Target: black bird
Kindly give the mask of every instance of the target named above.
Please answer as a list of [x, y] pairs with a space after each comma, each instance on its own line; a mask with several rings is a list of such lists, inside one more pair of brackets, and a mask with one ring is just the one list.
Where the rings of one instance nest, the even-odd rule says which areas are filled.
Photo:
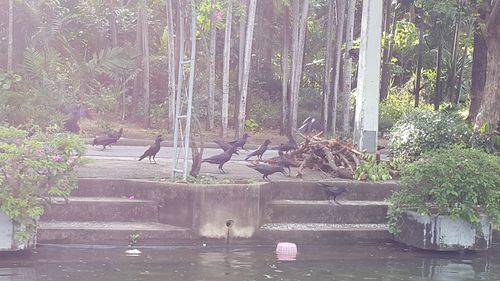
[[281, 144], [278, 148], [279, 151], [287, 152], [298, 149], [298, 146], [292, 135], [289, 135], [288, 138], [288, 142], [284, 144]]
[[77, 105], [70, 105], [63, 109], [63, 112], [68, 115], [67, 116], [63, 123], [64, 128], [68, 131], [74, 133], [78, 133], [80, 132], [80, 128], [78, 123], [81, 117], [85, 117], [91, 119], [92, 119], [92, 117], [89, 112], [89, 109], [85, 106], [79, 104]]
[[263, 178], [265, 180], [271, 181], [268, 177], [268, 176], [278, 172], [280, 172], [284, 175], [286, 175], [284, 170], [283, 166], [275, 166], [267, 164], [257, 164], [253, 165], [247, 165], [247, 167], [249, 167], [257, 171], [263, 175], [262, 179]]
[[262, 160], [262, 156], [265, 152], [267, 150], [268, 146], [271, 142], [269, 139], [266, 139], [262, 145], [256, 150], [250, 153], [245, 159], [246, 160], [247, 160], [252, 157], [256, 155], [259, 160]]
[[207, 158], [202, 160], [202, 163], [205, 162], [213, 164], [219, 164], [218, 168], [222, 173], [226, 173], [223, 169], [223, 165], [231, 159], [232, 155], [236, 153], [236, 147], [231, 147], [231, 148], [224, 152], [220, 154]]
[[327, 196], [327, 200], [330, 201], [330, 198], [333, 197], [333, 201], [337, 203], [336, 198], [346, 192], [347, 192], [346, 188], [342, 187], [337, 187], [324, 183], [319, 183], [320, 186], [324, 188], [324, 191]]
[[162, 135], [158, 135], [155, 140], [155, 143], [149, 147], [139, 159], [138, 161], [140, 161], [146, 157], [149, 157], [150, 164], [151, 162], [151, 157], [153, 157], [153, 160], [156, 165], [155, 157], [158, 152], [159, 152], [161, 145], [162, 140], [163, 142]]
[[229, 142], [229, 144], [237, 148], [242, 147], [240, 148], [244, 149], [244, 146], [247, 140], [250, 136], [246, 133], [242, 136], [243, 137], [236, 140]]
[[283, 155], [283, 151], [279, 150], [278, 151], [279, 156], [277, 159], [277, 163], [278, 165], [288, 169], [288, 176], [291, 176], [291, 171], [290, 166], [293, 166], [294, 164], [294, 162], [290, 160], [290, 159]]
[[323, 131], [323, 127], [319, 121], [318, 121], [313, 117], [309, 117], [305, 119], [301, 126], [301, 127], [298, 128], [298, 131], [303, 134], [307, 134], [315, 131], [316, 132]]
[[98, 145], [102, 145], [103, 147], [102, 151], [103, 150], [105, 150], [106, 146], [112, 147], [111, 146], [111, 144], [115, 144], [121, 137], [123, 133], [123, 128], [119, 128], [121, 129], [117, 132], [119, 133], [114, 133], [114, 132], [110, 134], [102, 136], [96, 136], [93, 141], [93, 146]]
[[[217, 144], [223, 151], [226, 151], [232, 148], [234, 146], [230, 144], [220, 140], [214, 140], [213, 142]], [[236, 149], [235, 154], [238, 155], [239, 155], [238, 151]]]

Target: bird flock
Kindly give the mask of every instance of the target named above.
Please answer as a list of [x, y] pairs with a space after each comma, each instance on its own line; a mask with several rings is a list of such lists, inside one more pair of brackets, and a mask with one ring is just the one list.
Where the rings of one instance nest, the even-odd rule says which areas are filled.
[[[281, 173], [286, 176], [291, 176], [291, 171], [290, 167], [295, 164], [285, 154], [297, 149], [298, 146], [292, 135], [288, 135], [288, 142], [281, 144], [275, 148], [278, 152], [278, 156], [272, 164], [265, 163], [261, 163], [263, 155], [269, 148], [271, 141], [267, 139], [255, 150], [249, 153], [245, 158], [246, 162], [252, 159], [250, 158], [256, 157], [256, 159], [246, 166], [260, 173], [265, 181], [271, 181], [269, 176], [276, 173]], [[228, 142], [221, 140], [213, 140], [222, 150], [221, 153], [201, 160], [205, 163], [218, 165], [218, 169], [220, 173], [227, 173], [224, 169], [224, 164], [230, 161], [234, 154], [239, 155], [239, 149], [246, 150], [245, 145], [250, 137], [246, 132], [242, 137]], [[110, 148], [112, 144], [116, 144], [123, 134], [123, 127], [118, 132], [111, 132], [100, 136], [96, 136], [91, 144], [94, 146], [102, 146], [102, 151], [108, 147]], [[140, 161], [147, 157], [150, 163], [156, 164], [155, 158], [161, 147], [161, 142], [164, 140], [162, 135], [158, 135], [155, 140], [137, 160]], [[284, 170], [287, 169], [288, 173]]]

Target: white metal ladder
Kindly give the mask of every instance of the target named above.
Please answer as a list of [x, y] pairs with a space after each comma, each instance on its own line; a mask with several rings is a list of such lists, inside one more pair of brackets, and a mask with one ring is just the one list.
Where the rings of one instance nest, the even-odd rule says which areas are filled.
[[[188, 171], [188, 162], [191, 125], [192, 105], [196, 51], [196, 15], [195, 0], [190, 1], [191, 11], [191, 36], [190, 40], [191, 46], [190, 60], [185, 60], [184, 41], [184, 20], [180, 20], [180, 37], [178, 78], [176, 98], [175, 119], [174, 131], [173, 150], [172, 181], [175, 181], [178, 175], [182, 173], [182, 179], [186, 182]], [[186, 90], [184, 70], [189, 68], [189, 75], [188, 84]], [[183, 161], [181, 166], [179, 162], [181, 158]], [[185, 120], [184, 127], [182, 120]], [[181, 143], [179, 148], [179, 139]], [[180, 155], [182, 151], [182, 156]]]

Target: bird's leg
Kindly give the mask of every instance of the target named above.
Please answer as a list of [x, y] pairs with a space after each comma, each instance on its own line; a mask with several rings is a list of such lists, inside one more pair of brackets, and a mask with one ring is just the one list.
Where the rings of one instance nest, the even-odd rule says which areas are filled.
[[336, 200], [336, 196], [334, 198], [334, 202], [338, 205], [342, 205], [337, 201]]
[[153, 157], [154, 164], [158, 164], [157, 163], [155, 159], [155, 154]]
[[289, 166], [288, 169], [289, 174], [288, 172], [288, 177], [292, 176], [291, 175], [291, 170]]
[[223, 174], [227, 173], [223, 170], [223, 165], [219, 165], [219, 167], [218, 167], [220, 172], [225, 173]]
[[151, 163], [151, 156], [149, 156], [149, 157], [148, 160], [149, 158], [149, 163]]

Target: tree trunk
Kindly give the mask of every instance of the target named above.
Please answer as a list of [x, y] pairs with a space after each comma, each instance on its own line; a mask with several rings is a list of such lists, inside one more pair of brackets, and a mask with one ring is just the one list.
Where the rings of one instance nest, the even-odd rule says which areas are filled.
[[[343, 124], [342, 129], [345, 134], [350, 133], [350, 123], [349, 125], [350, 117], [350, 98], [352, 87], [352, 59], [349, 55], [348, 58], [344, 58], [344, 69], [343, 71], [344, 75], [342, 107], [343, 109]], [[348, 0], [347, 14], [347, 18], [346, 35], [346, 51], [351, 50], [353, 45], [354, 31], [354, 25], [356, 5], [356, 0]]]
[[215, 103], [215, 88], [216, 84], [215, 79], [215, 68], [216, 46], [216, 0], [211, 0], [211, 7], [212, 11], [211, 16], [210, 46], [209, 63], [209, 82], [208, 80], [209, 85], [208, 89], [209, 93], [208, 112], [208, 129], [213, 131], [214, 127]]
[[11, 72], [13, 69], [13, 7], [14, 5], [13, 0], [9, 0], [8, 23], [8, 36], [7, 57], [7, 71]]
[[486, 41], [487, 51], [487, 62], [485, 86], [483, 90], [481, 105], [477, 116], [475, 122], [476, 127], [480, 127], [486, 123], [490, 124], [495, 128], [500, 121], [500, 29], [497, 27], [500, 26], [500, 1], [496, 1], [491, 9], [491, 12], [487, 19], [483, 32]]
[[[291, 82], [292, 86], [291, 90], [290, 107], [291, 112], [290, 117], [290, 131], [297, 130], [298, 108], [298, 102], [302, 73], [302, 66], [304, 51], [305, 36], [309, 5], [309, 0], [302, 0], [302, 11], [299, 10], [299, 0], [294, 0], [294, 31], [293, 37], [297, 38], [293, 44], [295, 47], [294, 49], [292, 65], [293, 65], [292, 76]], [[298, 33], [295, 33], [296, 29]]]
[[434, 106], [434, 110], [438, 111], [442, 100], [441, 78], [442, 72], [442, 51], [443, 47], [442, 46], [442, 42], [439, 42], [438, 50], [437, 55], [436, 79], [435, 86]]
[[384, 32], [392, 36], [386, 36], [386, 40], [388, 40], [385, 45], [383, 53], [382, 64], [381, 80], [380, 85], [380, 102], [384, 101], [387, 97], [389, 92], [391, 75], [390, 70], [390, 65], [392, 57], [392, 39], [395, 32], [397, 21], [397, 17], [396, 10], [394, 10], [394, 16], [392, 10], [392, 0], [386, 0], [385, 3], [386, 7]]
[[335, 70], [333, 91], [332, 114], [332, 118], [331, 129], [332, 135], [336, 136], [336, 130], [337, 108], [337, 103], [339, 95], [341, 88], [339, 85], [340, 81], [341, 69], [341, 60], [343, 37], [345, 17], [345, 8], [346, 0], [337, 0], [337, 25], [335, 55]]
[[421, 17], [423, 17], [423, 13], [420, 13], [421, 18], [419, 24], [419, 34], [418, 55], [417, 62], [416, 77], [416, 81], [415, 83], [413, 92], [414, 96], [414, 107], [418, 107], [419, 106], [421, 82], [421, 77], [423, 58], [423, 51], [424, 43], [423, 45], [424, 36], [423, 38], [424, 30], [423, 31], [424, 26], [423, 21], [425, 20]]
[[[292, 0], [291, 5], [292, 3], [292, 65], [290, 83], [291, 88], [289, 100], [289, 109], [287, 131], [289, 132], [293, 132], [293, 128], [296, 128], [297, 124], [297, 114], [293, 114], [295, 109], [294, 104], [297, 98], [295, 78], [296, 77], [297, 65], [298, 54], [299, 38], [300, 14], [300, 9], [299, 0]], [[295, 126], [293, 119], [295, 115]]]
[[223, 86], [222, 109], [222, 137], [227, 139], [228, 133], [228, 123], [229, 101], [229, 80], [230, 62], [231, 40], [232, 16], [232, 0], [228, 0], [228, 4], [226, 18], [226, 22], [224, 44], [224, 48], [223, 71]]
[[288, 132], [288, 108], [288, 97], [289, 63], [289, 51], [290, 47], [289, 28], [289, 23], [290, 19], [289, 12], [289, 6], [284, 4], [283, 28], [284, 26], [283, 35], [284, 33], [283, 40], [282, 71], [283, 71], [282, 78], [282, 105], [281, 118], [282, 120], [280, 134], [289, 134], [292, 132]]
[[147, 1], [143, 0], [141, 9], [142, 17], [142, 36], [143, 58], [143, 78], [144, 100], [144, 126], [148, 129], [150, 126], [150, 89], [149, 85], [150, 79], [149, 54], [149, 46], [148, 23], [148, 18], [146, 8], [146, 2]]
[[237, 128], [239, 115], [240, 101], [241, 96], [240, 95], [242, 89], [243, 71], [244, 66], [245, 46], [246, 29], [247, 11], [247, 0], [241, 0], [241, 11], [239, 27], [239, 40], [238, 63], [238, 92], [237, 90], [234, 103], [234, 125], [235, 129]]
[[167, 26], [168, 38], [167, 53], [168, 75], [168, 89], [169, 87], [168, 102], [169, 106], [168, 123], [167, 127], [169, 130], [173, 130], [175, 123], [175, 113], [176, 77], [175, 72], [176, 68], [175, 51], [175, 45], [174, 26], [172, 0], [166, 0]]
[[486, 79], [487, 57], [487, 50], [486, 43], [481, 31], [478, 26], [474, 33], [474, 39], [472, 59], [471, 80], [470, 99], [471, 99], [470, 103], [469, 114], [467, 118], [468, 122], [475, 122], [481, 103], [482, 99], [482, 95], [485, 85]]
[[118, 45], [118, 34], [116, 20], [116, 15], [114, 6], [111, 7], [110, 21], [110, 25], [111, 41], [112, 47], [117, 47]]
[[[137, 75], [134, 79], [133, 87], [132, 100], [130, 110], [131, 120], [138, 120], [139, 114], [137, 105], [139, 104], [139, 98], [143, 92], [142, 85], [142, 75]], [[142, 14], [140, 11], [138, 14], [136, 29], [136, 38], [135, 45], [138, 53], [141, 54], [143, 53], [142, 38]], [[138, 56], [136, 60], [136, 64], [137, 68], [142, 68], [142, 56]]]
[[[458, 79], [456, 85], [455, 98], [455, 102], [458, 106], [460, 103], [460, 95], [462, 87], [463, 74], [465, 66], [465, 61], [467, 57], [467, 47], [465, 44], [463, 50], [461, 65], [460, 66], [460, 70], [458, 75]], [[467, 38], [469, 35], [469, 33], [467, 33]]]
[[453, 41], [451, 55], [450, 67], [447, 80], [446, 87], [446, 97], [449, 102], [454, 102], [454, 97], [456, 82], [457, 57], [458, 51], [459, 40], [460, 24], [461, 17], [459, 12], [457, 15]]
[[327, 32], [326, 40], [325, 65], [324, 79], [323, 90], [323, 103], [322, 124], [324, 124], [324, 128], [326, 131], [329, 118], [330, 105], [332, 82], [332, 76], [333, 54], [334, 56], [333, 47], [333, 41], [332, 36], [335, 28], [335, 15], [334, 6], [336, 1], [330, 0], [328, 13]]
[[241, 137], [243, 133], [245, 128], [246, 112], [246, 105], [248, 89], [249, 78], [251, 62], [252, 45], [255, 16], [257, 0], [250, 0], [248, 12], [248, 20], [246, 34], [245, 52], [243, 73], [242, 80], [240, 102], [238, 119], [237, 136]]

